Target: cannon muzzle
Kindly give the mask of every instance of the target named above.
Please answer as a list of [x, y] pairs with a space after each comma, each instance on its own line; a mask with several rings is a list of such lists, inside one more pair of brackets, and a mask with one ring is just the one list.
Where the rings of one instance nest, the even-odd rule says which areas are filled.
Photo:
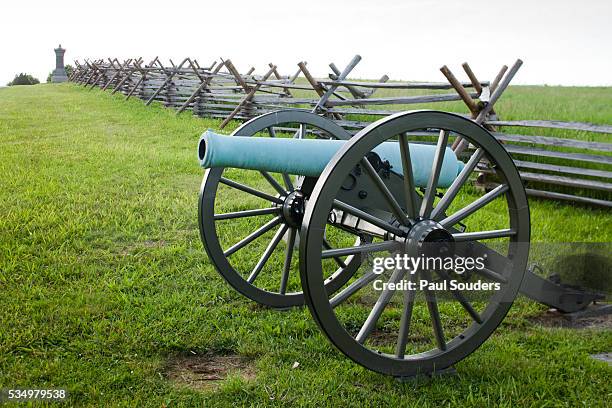
[[[218, 135], [209, 130], [202, 135], [198, 147], [198, 156], [201, 166], [205, 168], [228, 167], [318, 177], [335, 154], [347, 141], [341, 140], [244, 137]], [[426, 187], [430, 175], [436, 146], [421, 144], [409, 144], [414, 182], [417, 187]], [[447, 146], [437, 186], [443, 188], [450, 186], [463, 167], [463, 162], [457, 160], [455, 153]], [[397, 142], [383, 142], [373, 150], [383, 161], [388, 161], [392, 171], [402, 174], [402, 166], [399, 146]]]

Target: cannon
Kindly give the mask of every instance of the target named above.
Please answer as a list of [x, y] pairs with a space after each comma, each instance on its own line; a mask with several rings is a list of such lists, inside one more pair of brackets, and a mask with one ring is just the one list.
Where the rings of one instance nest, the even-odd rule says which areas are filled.
[[[205, 168], [228, 167], [281, 173], [289, 171], [291, 174], [314, 177], [318, 177], [334, 155], [346, 142], [341, 140], [297, 139], [278, 138], [263, 141], [259, 138], [247, 138], [239, 139], [235, 137], [218, 135], [209, 130], [203, 134], [198, 146], [198, 156], [200, 160], [200, 165]], [[417, 144], [409, 145], [413, 178], [416, 187], [425, 187], [428, 179], [435, 151], [435, 146]], [[440, 188], [448, 187], [460, 172], [463, 167], [463, 162], [458, 161], [453, 151], [447, 147], [438, 182]], [[381, 162], [388, 162], [389, 168], [402, 172], [402, 163], [397, 143], [387, 142], [378, 146], [373, 151]]]
[[[484, 127], [457, 114], [425, 110], [398, 113], [376, 121], [354, 135], [330, 120], [308, 111], [290, 110], [265, 114], [242, 124], [228, 137], [207, 131], [198, 144], [198, 161], [206, 168], [199, 197], [199, 225], [202, 242], [211, 261], [226, 281], [241, 294], [263, 305], [281, 309], [306, 304], [321, 330], [341, 352], [368, 369], [399, 378], [443, 371], [470, 354], [488, 338], [504, 318], [521, 288], [529, 256], [530, 218], [528, 202], [519, 174], [506, 150]], [[481, 266], [457, 269], [416, 266], [412, 271], [396, 266], [381, 267], [380, 260], [399, 256], [424, 257], [431, 254], [452, 259], [481, 259]], [[499, 186], [489, 191], [479, 191], [468, 182], [471, 174], [485, 168], [499, 180]], [[478, 292], [478, 297], [462, 289], [475, 282], [494, 285], [495, 289]], [[449, 147], [458, 137], [467, 141], [470, 147], [457, 156]], [[443, 286], [426, 286], [406, 291], [406, 285], [424, 282]], [[450, 282], [462, 283], [456, 288], [444, 286]]]

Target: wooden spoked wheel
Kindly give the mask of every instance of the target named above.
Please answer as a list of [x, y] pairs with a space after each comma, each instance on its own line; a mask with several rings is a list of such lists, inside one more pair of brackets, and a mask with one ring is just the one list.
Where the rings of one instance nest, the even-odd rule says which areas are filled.
[[[469, 355], [487, 339], [504, 318], [518, 292], [528, 260], [530, 230], [529, 211], [525, 192], [517, 170], [505, 149], [489, 132], [474, 122], [454, 114], [432, 111], [415, 111], [396, 114], [371, 124], [353, 137], [332, 159], [314, 187], [301, 227], [300, 264], [302, 283], [310, 311], [324, 333], [339, 350], [368, 369], [394, 376], [411, 376], [445, 369]], [[444, 246], [454, 261], [462, 257], [483, 258], [484, 268], [459, 272], [458, 267], [451, 271], [430, 267], [419, 267], [412, 273], [398, 267], [375, 272], [373, 265], [377, 257], [423, 254], [426, 242]], [[339, 212], [364, 221], [380, 230], [373, 241], [356, 246], [330, 250], [324, 246], [324, 232], [330, 228], [330, 216]], [[436, 151], [427, 185], [423, 188], [415, 188], [408, 143], [418, 143], [419, 136], [435, 134]], [[350, 279], [333, 295], [325, 289], [326, 259], [337, 254], [360, 254], [364, 260]], [[455, 137], [464, 137], [473, 149], [463, 158], [464, 168], [446, 190], [437, 189], [445, 149]], [[357, 165], [363, 177], [368, 177], [373, 189], [362, 194], [380, 197], [382, 205], [375, 205], [368, 199], [348, 203], [339, 198], [347, 178], [355, 172]], [[484, 291], [433, 289], [430, 285], [416, 290], [389, 289], [395, 284], [409, 282], [450, 283], [452, 279], [467, 284], [476, 282], [498, 284], [500, 288]], [[402, 168], [379, 169], [371, 163], [371, 151], [384, 142], [396, 142], [401, 153]], [[479, 192], [468, 181], [474, 169], [484, 164], [499, 180], [499, 186], [487, 192]], [[401, 177], [400, 188], [388, 188], [390, 177]], [[351, 230], [357, 236], [361, 233], [358, 227]]]
[[[215, 168], [207, 170], [202, 181], [199, 202], [199, 225], [202, 242], [210, 259], [218, 271], [232, 287], [245, 296], [263, 305], [278, 308], [285, 308], [304, 304], [304, 297], [300, 286], [296, 249], [301, 237], [299, 230], [308, 197], [307, 185], [313, 186], [315, 180], [298, 176], [251, 170]], [[342, 139], [350, 139], [350, 134], [334, 123], [320, 116], [304, 111], [290, 110], [262, 115], [243, 124], [232, 135], [236, 137], [280, 137]], [[334, 257], [331, 261], [335, 267], [325, 278], [325, 288], [332, 293], [350, 278], [360, 262], [360, 256], [350, 255]], [[337, 242], [342, 245], [361, 244], [360, 238], [344, 234], [354, 240], [347, 243], [345, 238], [337, 235], [324, 239], [323, 244], [330, 248]]]

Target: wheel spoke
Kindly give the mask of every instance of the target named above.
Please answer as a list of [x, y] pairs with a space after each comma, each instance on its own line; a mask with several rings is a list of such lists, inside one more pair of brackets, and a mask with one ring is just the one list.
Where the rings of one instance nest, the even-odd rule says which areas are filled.
[[402, 236], [405, 233], [400, 229], [383, 220], [343, 202], [339, 200], [335, 199], [333, 205], [340, 210], [345, 211], [374, 225], [386, 231], [396, 235]]
[[458, 155], [464, 151], [469, 145], [469, 142], [465, 139], [459, 136], [454, 148], [453, 149], [453, 150], [457, 156]]
[[287, 194], [287, 192], [267, 171], [260, 171], [261, 174], [279, 194], [283, 195]]
[[467, 241], [473, 241], [485, 239], [490, 239], [504, 237], [508, 237], [516, 235], [516, 231], [513, 229], [503, 229], [499, 230], [481, 231], [475, 232], [463, 233], [459, 233], [451, 234], [456, 242]]
[[[457, 290], [449, 290], [453, 296], [462, 306], [466, 310], [473, 320], [480, 324], [483, 322], [482, 318], [478, 312], [474, 309], [472, 305], [465, 297], [461, 291]], [[448, 281], [450, 277], [447, 272], [443, 270], [436, 271], [439, 276]]]
[[324, 250], [322, 252], [321, 258], [324, 259], [357, 254], [360, 253], [365, 253], [383, 251], [389, 251], [396, 250], [401, 244], [396, 241], [390, 241], [392, 240], [375, 243], [371, 243], [353, 246], [354, 247], [340, 248]]
[[284, 202], [278, 198], [261, 191], [255, 189], [251, 187], [234, 181], [223, 177], [221, 177], [220, 182], [229, 186], [250, 194], [266, 200], [280, 204]]
[[[286, 188], [289, 192], [294, 190], [294, 188], [289, 175], [286, 173], [282, 173], [282, 177]], [[276, 134], [273, 127], [268, 127], [268, 132], [270, 136], [271, 137], [275, 138]]]
[[366, 286], [377, 278], [380, 274], [375, 273], [371, 270], [353, 282], [333, 297], [330, 301], [330, 305], [335, 308], [354, 294], [361, 289]]
[[447, 190], [442, 198], [432, 212], [431, 219], [437, 220], [451, 204], [458, 193], [468, 179], [474, 169], [484, 154], [484, 150], [479, 147], [470, 158], [460, 173]]
[[[436, 296], [434, 292], [425, 287], [423, 290], [424, 291], [427, 305], [432, 322], [433, 329], [439, 349], [443, 351], [447, 349], [440, 317]], [[431, 277], [429, 273], [423, 272], [428, 282], [431, 282]]]
[[279, 216], [271, 220], [259, 228], [237, 243], [232, 246], [223, 253], [227, 257], [239, 250], [277, 225], [281, 223], [281, 217]]
[[474, 272], [485, 277], [500, 283], [507, 284], [508, 280], [502, 275], [490, 269], [485, 267], [486, 268], [479, 269], [475, 269]]
[[285, 294], [289, 278], [290, 271], [296, 237], [297, 230], [294, 228], [289, 229], [289, 235], [287, 245], [285, 251], [285, 255], [281, 280], [279, 292], [281, 294]]
[[429, 178], [419, 214], [422, 217], [428, 217], [431, 211], [435, 197], [440, 173], [448, 140], [449, 132], [445, 130], [441, 130], [440, 133], [432, 165], [431, 173]]
[[363, 158], [361, 161], [361, 165], [366, 171], [368, 175], [380, 191], [383, 197], [387, 203], [392, 212], [396, 218], [402, 225], [406, 226], [410, 223], [408, 218], [401, 208], [399, 204], [393, 195], [389, 190], [383, 181], [367, 158]]
[[294, 187], [290, 177], [287, 173], [282, 173], [282, 177], [286, 188], [288, 191], [293, 191], [294, 189]]
[[[334, 259], [334, 260], [338, 265], [339, 267], [344, 268], [346, 267], [346, 265], [342, 259], [340, 257], [336, 256], [332, 258]], [[328, 250], [334, 249], [332, 247], [327, 240], [324, 239], [323, 242], [323, 246]]]
[[255, 280], [265, 265], [280, 241], [288, 228], [287, 224], [283, 224], [277, 231], [264, 252], [256, 265], [247, 279], [248, 283], [252, 284]]
[[498, 197], [506, 192], [509, 188], [507, 184], [502, 184], [497, 187], [478, 199], [473, 202], [467, 206], [458, 211], [452, 215], [440, 221], [440, 224], [445, 227], [450, 227], [454, 225], [458, 222], [462, 220], [486, 205]]
[[414, 178], [413, 175], [408, 140], [407, 135], [404, 133], [399, 136], [399, 143], [403, 172], [403, 182], [407, 213], [408, 217], [414, 219], [417, 215]]
[[474, 258], [479, 257], [486, 258], [487, 266], [481, 269], [474, 268], [471, 272], [499, 283], [506, 284], [508, 283], [508, 279], [504, 276], [505, 272], [497, 272], [500, 271], [509, 271], [512, 267], [512, 261], [509, 259], [483, 244], [477, 241], [472, 241], [468, 245], [460, 242], [456, 244], [456, 256], [466, 257], [466, 256]]
[[279, 208], [272, 207], [270, 208], [257, 209], [234, 212], [219, 214], [214, 214], [214, 220], [220, 220], [240, 218], [246, 217], [250, 217], [264, 215], [275, 214], [280, 212]]
[[[362, 344], [366, 341], [368, 336], [375, 327], [378, 320], [395, 292], [395, 290], [390, 290], [387, 285], [379, 297], [366, 320], [360, 330], [355, 339], [358, 342]], [[394, 271], [389, 280], [389, 283], [397, 283], [401, 278], [405, 270], [397, 268]]]
[[[411, 320], [414, 303], [414, 299], [416, 294], [416, 290], [404, 290], [404, 306], [400, 322], [400, 326], [396, 348], [396, 358], [404, 358]], [[410, 274], [409, 282], [416, 282], [417, 274], [418, 273]]]

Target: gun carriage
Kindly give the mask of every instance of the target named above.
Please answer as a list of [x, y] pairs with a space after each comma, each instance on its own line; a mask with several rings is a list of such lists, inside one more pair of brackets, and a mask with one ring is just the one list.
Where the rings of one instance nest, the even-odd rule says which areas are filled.
[[[289, 110], [269, 113], [248, 121], [227, 137], [206, 132], [198, 146], [199, 163], [206, 168], [199, 200], [199, 226], [205, 249], [218, 271], [232, 287], [255, 302], [278, 309], [307, 304], [320, 329], [339, 350], [356, 362], [376, 372], [401, 377], [444, 370], [470, 354], [488, 338], [504, 318], [520, 289], [529, 259], [530, 217], [526, 194], [517, 169], [503, 146], [482, 126], [459, 115], [436, 111], [401, 112], [374, 122], [353, 136], [331, 120], [307, 111]], [[412, 274], [398, 267], [379, 273], [372, 268], [375, 258], [407, 254], [413, 257], [431, 253], [454, 258], [483, 258], [484, 268], [473, 268], [461, 273], [438, 268], [420, 268]], [[393, 290], [401, 282], [449, 282], [453, 277], [464, 283], [479, 281], [499, 284], [499, 290], [480, 292], [477, 298], [455, 288], [440, 292], [426, 286], [416, 290]], [[500, 185], [483, 193], [469, 185], [470, 174], [484, 167], [498, 179]], [[470, 146], [458, 155], [451, 148], [452, 144]], [[377, 290], [373, 289], [376, 280], [385, 285]]]

